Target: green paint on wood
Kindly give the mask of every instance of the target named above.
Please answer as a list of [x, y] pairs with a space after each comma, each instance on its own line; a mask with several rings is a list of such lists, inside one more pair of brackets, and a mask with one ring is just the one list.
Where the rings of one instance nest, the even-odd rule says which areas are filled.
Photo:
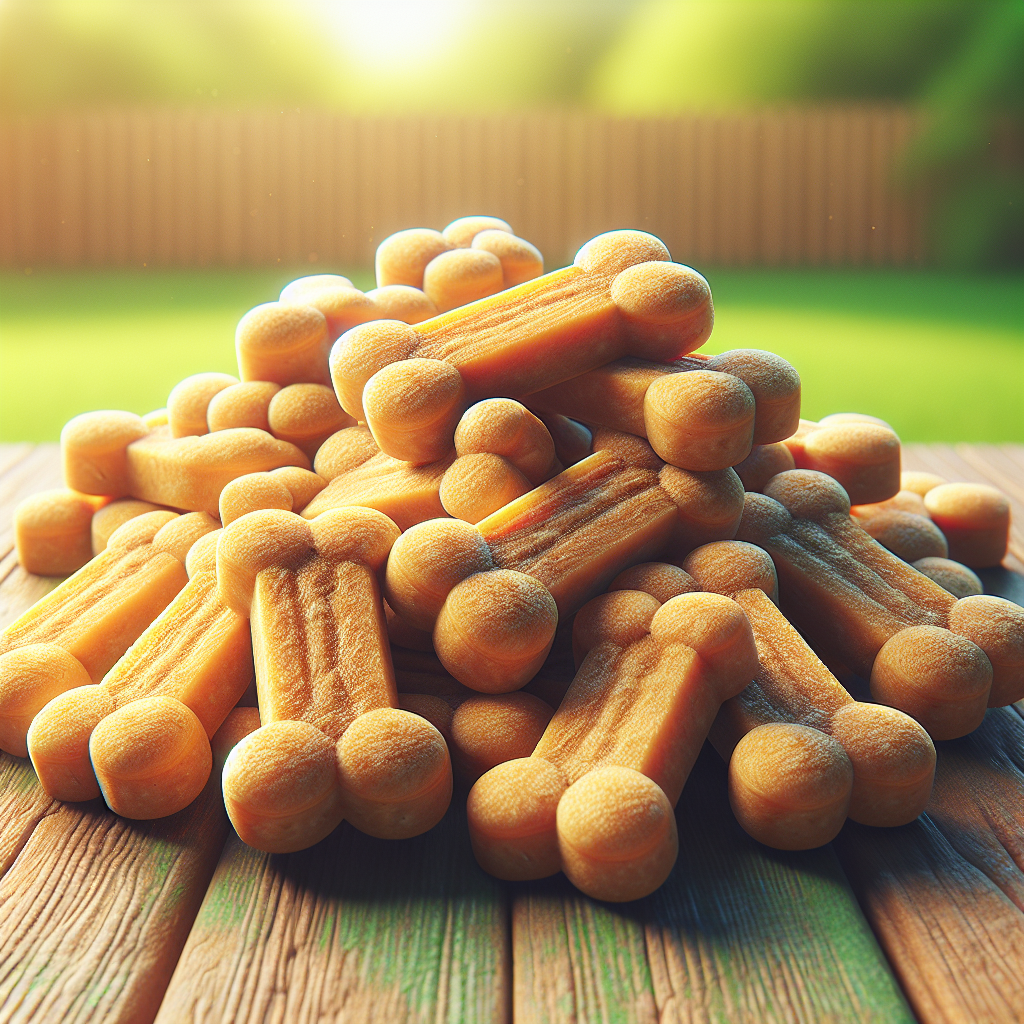
[[727, 1024], [737, 1020], [909, 1024], [914, 1020], [830, 847], [801, 853], [776, 852], [754, 842], [737, 827], [728, 806], [724, 767], [711, 750], [704, 750], [676, 810], [680, 834], [680, 856], [668, 881], [647, 899], [620, 905], [597, 903], [578, 893], [562, 878], [514, 888], [515, 1019], [548, 1023], [568, 1019], [655, 1023], [673, 1007], [679, 1018]]

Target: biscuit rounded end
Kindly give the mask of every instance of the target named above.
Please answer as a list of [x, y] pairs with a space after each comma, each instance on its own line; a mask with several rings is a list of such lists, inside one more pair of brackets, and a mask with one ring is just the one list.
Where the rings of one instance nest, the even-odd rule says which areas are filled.
[[810, 470], [797, 469], [775, 475], [764, 488], [764, 495], [777, 501], [795, 518], [819, 520], [831, 514], [848, 515], [851, 507], [849, 496], [840, 482], [823, 472]]
[[451, 246], [458, 248], [470, 248], [476, 235], [485, 231], [500, 231], [511, 235], [513, 231], [512, 227], [505, 221], [496, 217], [480, 215], [471, 215], [456, 219], [444, 228], [441, 233], [446, 242]]
[[429, 296], [419, 288], [402, 284], [392, 284], [371, 290], [365, 294], [375, 303], [378, 319], [395, 320], [411, 325], [417, 324], [437, 315], [439, 311]]
[[91, 527], [97, 501], [70, 490], [58, 489], [31, 495], [16, 506], [13, 519], [14, 538], [18, 561], [26, 572], [46, 576], [65, 576], [75, 572], [89, 561], [93, 555]]
[[678, 851], [678, 838], [674, 811], [666, 795], [654, 781], [632, 769], [612, 765], [589, 772], [569, 787], [560, 800], [557, 812], [558, 841], [564, 873], [576, 887], [592, 898], [616, 902], [639, 899], [650, 894], [666, 880], [674, 865]]
[[271, 401], [281, 388], [279, 384], [262, 381], [249, 381], [235, 384], [220, 391], [212, 397], [206, 411], [207, 428], [211, 432], [234, 428], [254, 428], [269, 432], [268, 410]]
[[573, 622], [572, 642], [574, 660], [578, 668], [590, 650], [602, 643], [610, 642], [624, 648], [648, 634], [654, 617], [661, 605], [660, 599], [638, 587], [634, 589], [617, 589], [596, 597], [584, 605], [576, 615]]
[[434, 519], [411, 527], [396, 540], [389, 557], [385, 573], [384, 592], [388, 604], [412, 626], [423, 631], [432, 629], [443, 604], [452, 588], [472, 574], [488, 570], [492, 567], [491, 553], [484, 538], [474, 526], [457, 519]]
[[248, 513], [233, 522], [221, 532], [217, 550], [218, 591], [222, 600], [238, 614], [249, 617], [256, 576], [261, 569], [276, 565], [295, 567], [313, 551], [313, 535], [309, 522], [291, 512], [277, 509], [268, 509]]
[[627, 322], [632, 343], [630, 354], [658, 361], [673, 359], [699, 348], [710, 336], [714, 321], [714, 310], [709, 286], [706, 280], [692, 268], [666, 261], [652, 261], [629, 267], [618, 274], [611, 285], [611, 298]]
[[846, 422], [823, 427], [808, 434], [804, 442], [803, 456], [798, 462], [803, 467], [826, 473], [837, 480], [846, 491], [852, 504], [862, 504], [882, 501], [892, 497], [900, 491], [901, 447], [898, 436], [888, 427], [876, 423]]
[[530, 757], [554, 713], [553, 709], [540, 698], [528, 693], [515, 692], [503, 694], [475, 696], [464, 701], [455, 711], [451, 726], [451, 746], [454, 767], [462, 780], [471, 783], [495, 766], [508, 761]]
[[989, 707], [1002, 707], [1024, 698], [1024, 610], [1018, 605], [998, 597], [983, 595], [970, 595], [958, 600], [950, 610], [948, 620], [950, 630], [976, 644], [985, 654], [992, 666], [993, 674], [992, 689], [989, 695]]
[[487, 229], [477, 233], [472, 240], [471, 248], [491, 253], [499, 259], [502, 268], [503, 288], [509, 288], [541, 276], [544, 272], [543, 256], [535, 246], [503, 229]]
[[57, 696], [75, 688], [87, 687], [92, 681], [85, 667], [69, 652], [54, 644], [43, 643], [28, 645], [0, 654], [0, 749], [18, 757], [28, 756], [27, 734], [34, 717]]
[[207, 415], [210, 404], [216, 395], [228, 388], [240, 384], [238, 378], [224, 373], [209, 372], [192, 375], [179, 382], [171, 391], [167, 403], [168, 421], [173, 437], [196, 436], [206, 434], [209, 430]]
[[436, 359], [408, 359], [383, 367], [368, 380], [363, 391], [363, 406], [367, 424], [381, 450], [396, 459], [419, 464], [433, 462], [445, 457], [453, 446], [454, 432], [466, 405], [465, 387], [460, 373], [452, 364]]
[[329, 360], [330, 374], [337, 398], [344, 411], [357, 420], [365, 419], [362, 403], [364, 385], [376, 372], [394, 362], [408, 358], [418, 343], [419, 337], [413, 328], [399, 320], [377, 320], [351, 329], [340, 336], [332, 347]]
[[517, 881], [544, 878], [561, 870], [556, 818], [559, 801], [567, 787], [567, 780], [556, 766], [543, 758], [526, 757], [508, 761], [493, 768], [476, 781], [469, 794], [467, 809], [470, 838], [477, 861], [487, 872], [498, 878]]
[[692, 648], [715, 673], [720, 686], [722, 701], [738, 693], [753, 679], [759, 665], [756, 647], [750, 623], [743, 609], [732, 599], [718, 594], [704, 593], [690, 593], [673, 598], [661, 606], [651, 622], [651, 635], [662, 643], [680, 643]]
[[132, 701], [113, 712], [97, 724], [88, 743], [92, 764], [104, 798], [109, 807], [121, 816], [141, 820], [165, 817], [187, 807], [203, 790], [212, 770], [212, 753], [209, 740], [196, 714], [179, 700], [166, 696], [152, 696]]
[[378, 246], [375, 257], [375, 277], [378, 288], [393, 285], [403, 285], [423, 289], [424, 268], [437, 256], [451, 249], [453, 245], [441, 232], [427, 228], [411, 228], [394, 233], [383, 240]]
[[268, 420], [270, 431], [277, 439], [296, 445], [312, 460], [324, 441], [339, 430], [355, 425], [353, 418], [343, 411], [332, 388], [322, 384], [301, 383], [289, 385], [274, 395], [268, 408]]
[[683, 567], [703, 590], [724, 595], [732, 595], [746, 589], [760, 589], [773, 601], [777, 595], [777, 576], [773, 560], [766, 551], [754, 544], [742, 541], [721, 541], [701, 546], [690, 553], [682, 562]]
[[679, 566], [663, 562], [645, 562], [629, 568], [618, 574], [608, 586], [609, 592], [624, 590], [640, 591], [650, 595], [662, 604], [674, 597], [682, 594], [695, 592], [702, 589], [688, 572]]
[[656, 379], [647, 390], [644, 399], [644, 420], [648, 441], [660, 457], [670, 464], [685, 469], [700, 471], [721, 470], [741, 462], [750, 452], [753, 434], [755, 413], [754, 397], [745, 383], [731, 374], [695, 369], [689, 372], [668, 374]]
[[551, 647], [558, 621], [557, 605], [547, 587], [534, 577], [512, 570], [498, 569], [473, 575], [454, 586], [442, 607], [434, 628], [435, 650], [447, 670], [464, 685], [483, 693], [503, 693], [518, 689], [536, 674]]
[[973, 568], [984, 568], [1000, 565], [1008, 549], [1010, 518], [1009, 500], [997, 489], [988, 485], [965, 483], [939, 484], [924, 495], [925, 508], [935, 524], [945, 535], [949, 545], [949, 557]]
[[757, 727], [742, 737], [734, 750], [729, 763], [729, 800], [738, 823], [754, 839], [772, 848], [786, 850], [812, 849], [830, 842], [839, 832], [847, 816], [853, 789], [853, 767], [841, 744], [831, 736], [806, 726], [786, 723], [769, 723]]
[[896, 509], [887, 509], [860, 521], [867, 533], [899, 558], [910, 563], [925, 558], [946, 558], [948, 551], [947, 541], [937, 526], [925, 516]]
[[504, 288], [502, 263], [497, 255], [479, 248], [453, 250], [439, 254], [426, 266], [423, 276], [423, 289], [441, 314], [447, 311], [496, 293]]
[[150, 433], [150, 427], [138, 416], [132, 413], [119, 411], [98, 411], [80, 414], [68, 421], [62, 429], [60, 439], [64, 481], [67, 487], [80, 493], [119, 497], [129, 496], [131, 489], [127, 456], [128, 445]]
[[444, 816], [450, 801], [452, 789], [452, 773], [448, 750], [441, 733], [426, 719], [414, 713], [394, 708], [383, 708], [359, 715], [345, 731], [337, 744], [339, 775], [346, 818], [358, 829], [377, 838], [400, 839], [418, 835], [433, 827]]
[[671, 255], [662, 241], [649, 233], [633, 230], [616, 230], [599, 235], [587, 242], [577, 253], [574, 259], [574, 265], [587, 272], [611, 277], [632, 266], [652, 261], [671, 261]]
[[983, 594], [984, 587], [980, 578], [972, 570], [958, 562], [944, 557], [925, 557], [912, 562], [913, 567], [958, 599]]
[[792, 454], [787, 446], [781, 443], [755, 444], [746, 458], [734, 467], [746, 491], [762, 491], [770, 479], [779, 473], [795, 469], [795, 462]]
[[311, 306], [277, 302], [269, 302], [253, 308], [242, 317], [236, 328], [236, 354], [241, 380], [270, 382], [285, 385], [298, 382], [330, 383], [327, 365], [327, 355], [330, 344], [327, 320], [321, 312]]
[[44, 790], [54, 798], [69, 801], [94, 799], [100, 795], [100, 788], [91, 763], [89, 745], [93, 730], [115, 709], [114, 700], [100, 685], [79, 685], [51, 700], [33, 719], [27, 738], [28, 753]]
[[444, 510], [453, 517], [475, 524], [500, 508], [531, 490], [533, 485], [508, 459], [500, 455], [485, 453], [461, 455], [445, 472], [440, 484], [439, 497]]
[[243, 515], [259, 510], [276, 509], [292, 512], [293, 504], [291, 493], [284, 485], [267, 473], [257, 472], [238, 477], [226, 484], [219, 497], [219, 513], [222, 524], [226, 526]]
[[843, 747], [853, 767], [854, 781], [848, 816], [855, 821], [875, 827], [892, 827], [912, 822], [925, 808], [931, 792], [936, 760], [935, 748], [926, 730], [910, 716], [896, 709], [878, 704], [852, 702], [842, 707], [831, 718], [830, 731]]
[[308, 723], [296, 721], [279, 721], [264, 725], [240, 741], [226, 758], [223, 776], [223, 790], [226, 809], [239, 837], [250, 846], [270, 853], [288, 853], [308, 848], [327, 836], [341, 822], [343, 814], [335, 745], [323, 732]]
[[366, 564], [375, 574], [383, 568], [391, 550], [400, 533], [398, 526], [385, 514], [375, 509], [359, 506], [345, 506], [323, 512], [310, 522], [314, 545], [319, 553], [334, 562], [351, 561]]
[[735, 349], [713, 356], [708, 360], [708, 368], [732, 374], [745, 382], [752, 392], [757, 408], [755, 419], [753, 441], [754, 445], [765, 445], [782, 441], [796, 432], [800, 423], [801, 381], [796, 369], [785, 359], [772, 352], [754, 349]]
[[965, 735], [981, 725], [989, 701], [993, 678], [992, 664], [979, 646], [964, 637], [939, 627], [925, 625], [908, 627], [898, 632], [883, 645], [875, 659], [870, 678], [871, 695], [876, 700], [906, 712], [923, 725], [934, 740], [954, 739]]

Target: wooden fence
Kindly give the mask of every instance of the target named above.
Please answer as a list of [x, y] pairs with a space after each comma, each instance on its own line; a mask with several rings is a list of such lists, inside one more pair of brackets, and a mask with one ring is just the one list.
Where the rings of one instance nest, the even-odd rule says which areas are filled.
[[484, 212], [504, 217], [556, 266], [592, 235], [615, 227], [638, 226], [662, 236], [678, 260], [710, 265], [903, 265], [923, 260], [923, 201], [898, 187], [898, 157], [914, 131], [915, 115], [900, 108], [828, 108], [640, 120], [562, 113], [475, 117], [373, 118], [302, 112], [111, 111], [0, 123], [0, 264], [8, 266], [164, 266], [311, 265], [323, 267], [368, 266], [378, 241], [397, 229], [422, 225], [439, 227], [462, 214]]

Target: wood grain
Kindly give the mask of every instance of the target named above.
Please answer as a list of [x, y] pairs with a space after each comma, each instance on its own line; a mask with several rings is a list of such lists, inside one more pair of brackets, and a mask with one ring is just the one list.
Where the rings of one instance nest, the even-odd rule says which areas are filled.
[[[980, 729], [961, 739], [936, 744], [938, 754], [935, 787], [924, 816], [899, 829], [875, 829], [848, 823], [836, 841], [835, 848], [865, 912], [921, 1021], [925, 1024], [988, 1024], [1024, 1020], [1024, 815], [1024, 719], [1017, 708], [990, 709]], [[1024, 603], [1024, 577], [998, 569], [981, 571], [986, 591]], [[949, 468], [955, 466], [946, 454], [941, 456]]]
[[517, 1024], [549, 1024], [619, 1021], [641, 1024], [773, 1024], [777, 1022], [909, 1022], [913, 1019], [830, 848], [788, 854], [761, 847], [738, 828], [729, 809], [724, 766], [707, 746], [697, 763], [677, 808], [681, 853], [670, 879], [650, 898], [625, 905], [597, 903], [575, 891], [562, 877], [513, 888], [514, 1016]]
[[[99, 801], [75, 805], [52, 800], [41, 790], [29, 761], [0, 755], [0, 1022], [56, 1021], [148, 1024], [153, 1018], [214, 869], [228, 829], [216, 778], [196, 802], [177, 815], [155, 822], [130, 822], [107, 811]], [[26, 574], [17, 566], [7, 538], [14, 504], [29, 493], [60, 484], [56, 445], [0, 448], [0, 538], [9, 546], [0, 564], [0, 627], [59, 582]]]
[[504, 887], [477, 868], [469, 846], [462, 798], [457, 797], [445, 820], [425, 835], [404, 841], [375, 840], [344, 824], [315, 848], [295, 854], [270, 856], [230, 838], [158, 1015], [158, 1024], [285, 1021], [289, 1022], [350, 1021], [362, 1024], [458, 1023], [499, 1024], [508, 1020], [509, 976], [508, 910]]

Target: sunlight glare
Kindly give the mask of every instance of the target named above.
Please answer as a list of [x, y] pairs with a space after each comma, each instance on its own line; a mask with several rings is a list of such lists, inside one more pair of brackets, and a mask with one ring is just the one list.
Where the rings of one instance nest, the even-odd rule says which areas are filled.
[[341, 0], [323, 0], [324, 15], [349, 58], [369, 66], [404, 65], [435, 59], [446, 41], [457, 32], [466, 10], [468, 0]]

